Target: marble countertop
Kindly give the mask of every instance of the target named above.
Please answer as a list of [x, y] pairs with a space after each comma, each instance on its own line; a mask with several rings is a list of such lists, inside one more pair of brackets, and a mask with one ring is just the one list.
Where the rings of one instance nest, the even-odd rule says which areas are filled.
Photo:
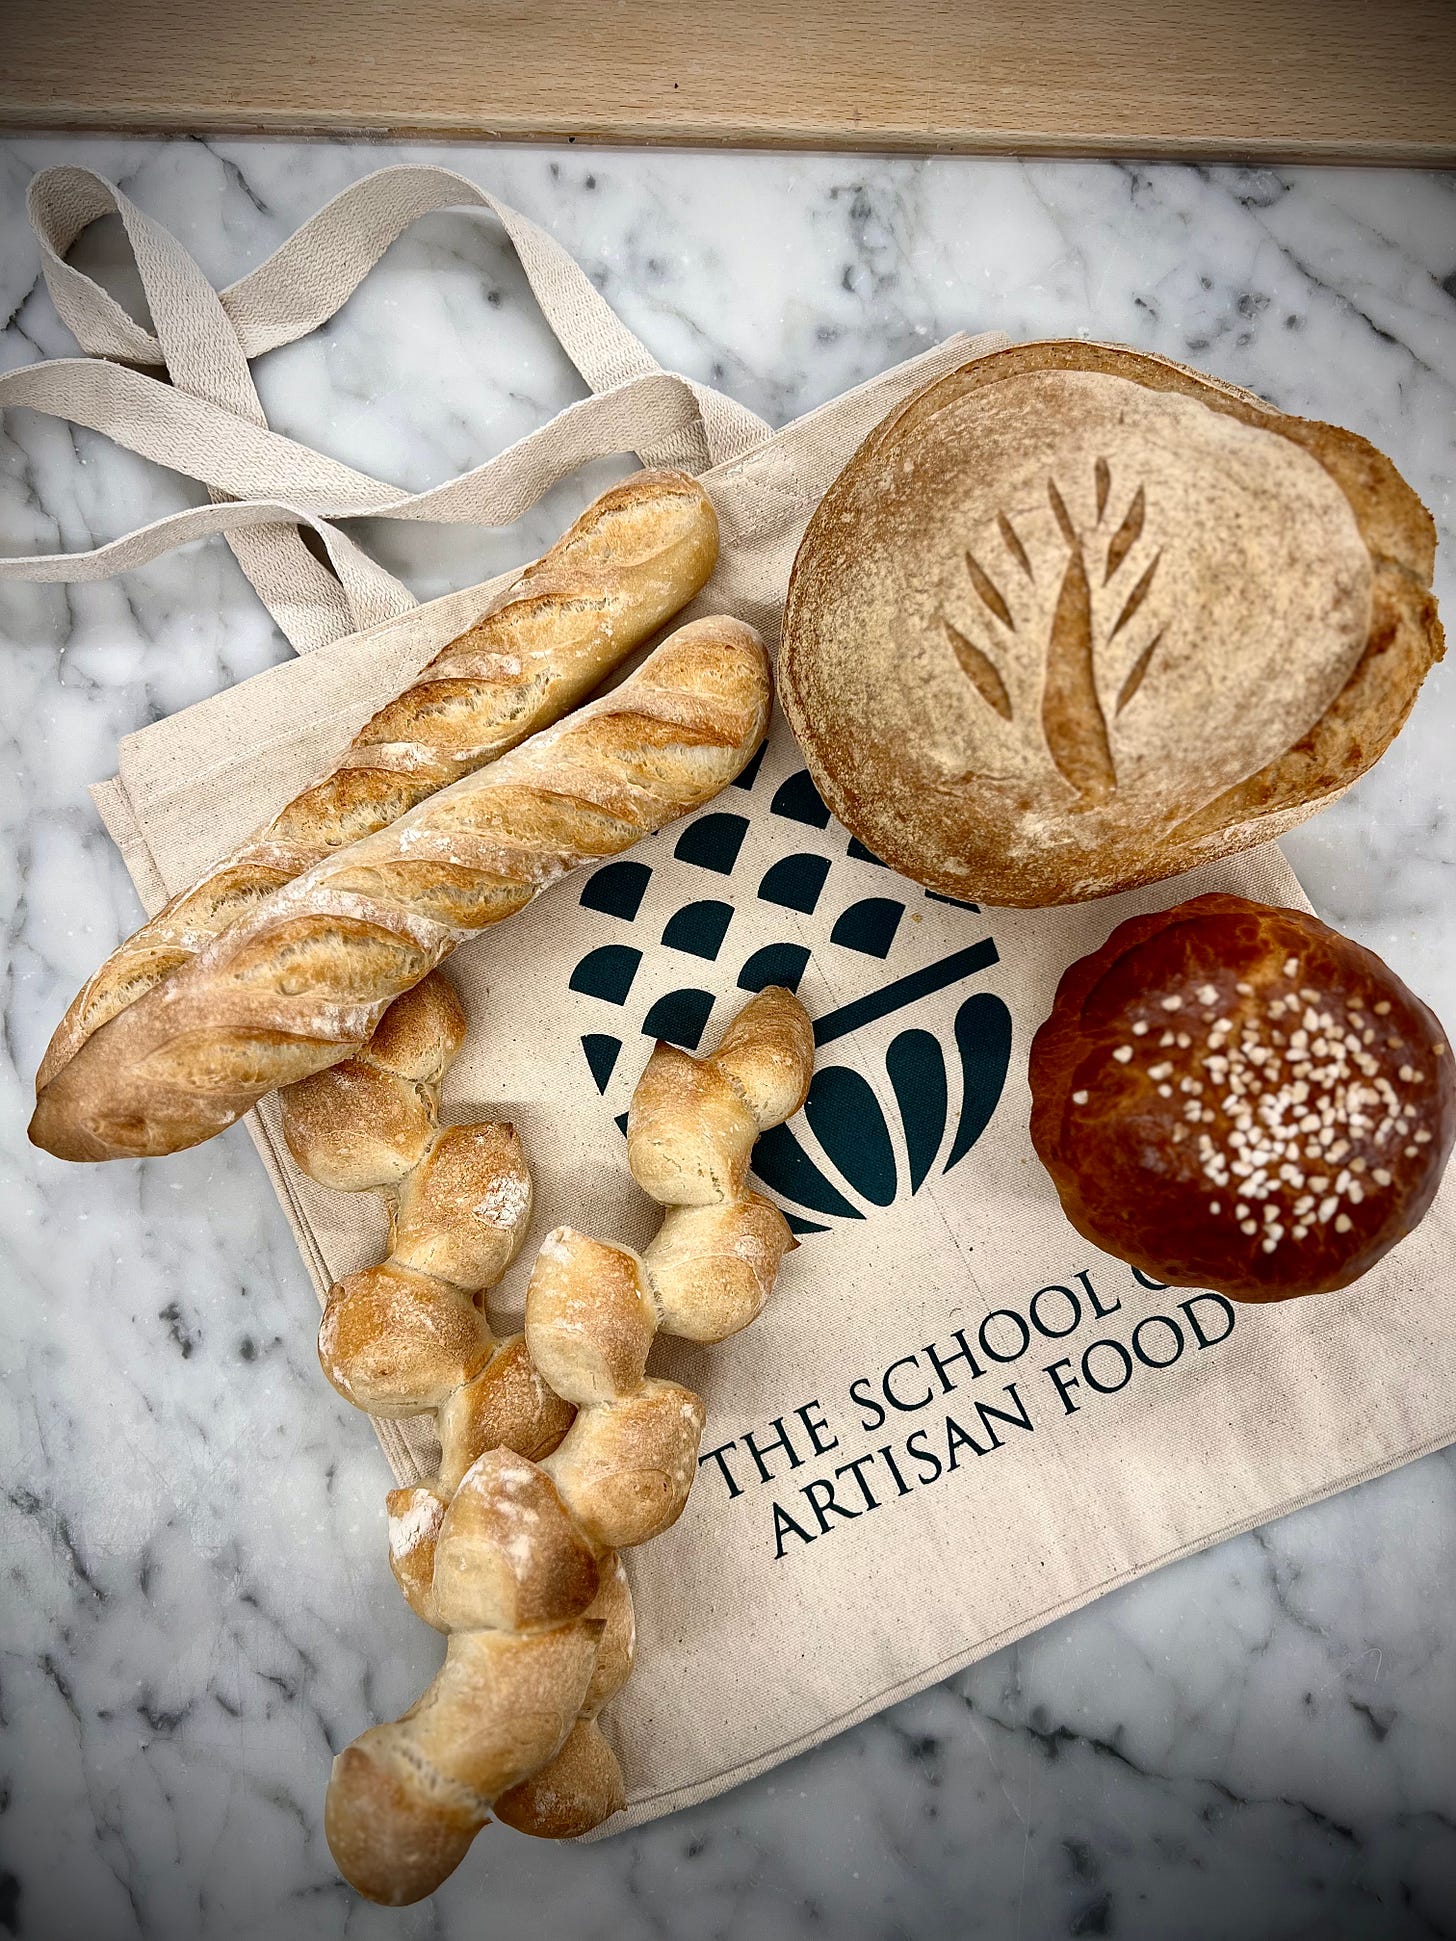
[[[221, 542], [97, 586], [0, 588], [6, 762], [0, 775], [7, 961], [4, 1091], [3, 1598], [0, 1626], [0, 1931], [21, 1937], [220, 1941], [490, 1934], [863, 1941], [932, 1936], [1383, 1937], [1456, 1935], [1456, 1453], [1450, 1450], [1145, 1579], [715, 1803], [590, 1847], [553, 1849], [494, 1828], [432, 1903], [394, 1915], [363, 1906], [337, 1881], [319, 1826], [328, 1757], [371, 1718], [393, 1716], [427, 1681], [439, 1649], [391, 1588], [377, 1539], [384, 1466], [368, 1425], [321, 1382], [313, 1356], [313, 1297], [262, 1171], [241, 1130], [172, 1161], [67, 1170], [25, 1143], [26, 1093], [48, 1033], [78, 984], [138, 916], [131, 887], [85, 796], [126, 732], [277, 660], [287, 651]], [[1120, 339], [1199, 364], [1295, 411], [1345, 422], [1388, 449], [1442, 524], [1438, 592], [1456, 612], [1452, 495], [1456, 393], [1456, 178], [1414, 173], [606, 151], [23, 139], [0, 143], [0, 369], [73, 351], [44, 291], [22, 201], [32, 172], [65, 159], [94, 166], [180, 235], [218, 285], [249, 269], [344, 183], [400, 155], [444, 160], [550, 228], [665, 364], [726, 389], [778, 424], [957, 328]], [[477, 463], [581, 392], [493, 223], [443, 215], [417, 225], [324, 333], [261, 360], [257, 379], [272, 424], [413, 490]], [[1449, 1020], [1456, 1016], [1456, 676], [1435, 673], [1402, 737], [1376, 772], [1285, 845], [1320, 912], [1380, 952]], [[198, 499], [195, 489], [58, 422], [14, 411], [0, 425], [0, 552], [76, 549]], [[422, 597], [483, 578], [546, 545], [590, 479], [504, 533], [397, 527], [364, 535]], [[115, 266], [116, 237], [95, 231], [80, 260]]]

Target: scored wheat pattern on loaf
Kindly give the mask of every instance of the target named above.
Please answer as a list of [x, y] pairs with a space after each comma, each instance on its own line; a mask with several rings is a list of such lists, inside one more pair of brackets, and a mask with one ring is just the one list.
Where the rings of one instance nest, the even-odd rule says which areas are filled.
[[524, 571], [472, 626], [438, 652], [402, 693], [371, 716], [333, 766], [125, 941], [89, 979], [57, 1028], [36, 1077], [41, 1092], [93, 1032], [191, 960], [215, 936], [322, 857], [384, 827], [443, 787], [484, 766], [570, 709], [701, 589], [717, 563], [718, 537], [714, 509], [695, 480], [677, 472], [649, 470], [602, 494], [547, 553]]
[[621, 1771], [596, 1718], [630, 1673], [633, 1650], [631, 1606], [617, 1553], [661, 1534], [680, 1516], [694, 1475], [705, 1411], [696, 1394], [645, 1372], [657, 1332], [713, 1343], [749, 1324], [761, 1309], [794, 1238], [776, 1207], [746, 1187], [749, 1158], [758, 1133], [791, 1117], [804, 1102], [813, 1068], [813, 1028], [797, 997], [773, 986], [751, 998], [704, 1060], [659, 1042], [632, 1097], [627, 1162], [639, 1185], [666, 1210], [657, 1236], [642, 1253], [561, 1227], [546, 1237], [533, 1267], [526, 1303], [526, 1342], [538, 1372], [577, 1414], [558, 1447], [538, 1463], [504, 1449], [484, 1453], [470, 1466], [436, 1525], [424, 1514], [411, 1546], [416, 1581], [427, 1579], [434, 1620], [449, 1634], [445, 1664], [425, 1696], [397, 1722], [370, 1728], [334, 1762], [326, 1811], [326, 1832], [343, 1876], [369, 1898], [396, 1906], [423, 1898], [451, 1873], [492, 1811], [506, 1824], [543, 1837], [572, 1837], [599, 1824], [626, 1801]]
[[938, 894], [1026, 909], [1082, 901], [1174, 874], [1281, 834], [1365, 770], [1396, 732], [1443, 642], [1430, 586], [1435, 534], [1430, 517], [1388, 460], [1352, 433], [1292, 418], [1172, 362], [1111, 346], [1056, 342], [1003, 349], [935, 379], [888, 418], [842, 469], [810, 519], [790, 577], [777, 672], [785, 708], [824, 800], [869, 851]]
[[266, 1094], [344, 1059], [366, 1041], [387, 1005], [433, 970], [459, 943], [521, 908], [570, 869], [615, 854], [713, 797], [745, 767], [766, 732], [771, 688], [767, 657], [757, 632], [739, 621], [715, 616], [678, 629], [621, 686], [416, 807], [387, 828], [324, 858], [215, 938], [193, 961], [96, 1031], [40, 1095], [30, 1127], [32, 1140], [61, 1157], [90, 1160], [177, 1151], [216, 1134]]
[[[1099, 590], [1118, 582], [1117, 599], [1099, 636], [1088, 557], [1090, 542], [1080, 533], [1054, 478], [1046, 480], [1047, 501], [1068, 551], [1045, 642], [1041, 728], [1051, 762], [1082, 799], [1103, 802], [1118, 785], [1107, 714], [1098, 691], [1098, 667], [1146, 602], [1162, 557], [1160, 548], [1135, 575], [1122, 572], [1144, 531], [1147, 495], [1139, 484], [1111, 535], [1103, 535], [1113, 479], [1106, 459], [1097, 458], [1094, 469]], [[969, 547], [964, 555], [967, 574], [982, 611], [982, 625], [988, 637], [1018, 633], [1015, 593], [1017, 579], [1035, 585], [1036, 567], [1012, 519], [1003, 510], [995, 520], [1006, 563], [994, 565], [1001, 583]], [[1012, 699], [995, 657], [943, 615], [942, 624], [958, 661], [978, 696], [1009, 724], [1015, 717]], [[1138, 641], [1131, 662], [1120, 677], [1111, 714], [1114, 723], [1136, 696], [1165, 637], [1166, 627], [1157, 624], [1148, 639]], [[1003, 584], [1014, 588], [1011, 600], [1003, 591]]]

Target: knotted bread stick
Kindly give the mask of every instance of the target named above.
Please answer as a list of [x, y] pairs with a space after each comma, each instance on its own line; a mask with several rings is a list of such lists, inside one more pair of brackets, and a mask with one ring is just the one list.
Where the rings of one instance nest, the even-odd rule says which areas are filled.
[[439, 1126], [439, 1087], [465, 1036], [466, 1022], [453, 988], [436, 972], [389, 1006], [367, 1045], [355, 1057], [282, 1091], [284, 1138], [301, 1169], [322, 1185], [345, 1192], [376, 1191], [385, 1198], [390, 1220], [389, 1253], [382, 1263], [341, 1280], [330, 1292], [319, 1335], [319, 1361], [329, 1381], [351, 1403], [374, 1416], [397, 1419], [433, 1413], [442, 1453], [437, 1477], [389, 1497], [391, 1566], [414, 1610], [438, 1626], [430, 1585], [435, 1535], [449, 1500], [470, 1465], [487, 1449], [504, 1448], [538, 1459], [557, 1447], [574, 1412], [540, 1380], [522, 1335], [496, 1339], [478, 1297], [501, 1279], [530, 1223], [531, 1180], [515, 1128], [496, 1123]]
[[[340, 1281], [331, 1291], [319, 1335], [319, 1361], [334, 1388], [367, 1413], [395, 1419], [433, 1412], [442, 1453], [436, 1477], [388, 1496], [390, 1567], [415, 1612], [444, 1630], [432, 1583], [437, 1538], [446, 1509], [472, 1464], [472, 1490], [455, 1523], [461, 1529], [472, 1494], [489, 1500], [512, 1487], [511, 1454], [542, 1458], [557, 1446], [576, 1412], [539, 1379], [522, 1335], [497, 1342], [474, 1296], [500, 1279], [530, 1219], [530, 1179], [514, 1128], [492, 1124], [439, 1127], [440, 1084], [465, 1035], [465, 1019], [454, 991], [437, 972], [389, 1006], [368, 1044], [356, 1056], [281, 1092], [283, 1130], [292, 1155], [308, 1176], [337, 1191], [380, 1191], [390, 1213], [390, 1252], [385, 1262]], [[600, 1636], [578, 1719], [590, 1719], [620, 1685], [630, 1667], [635, 1630], [626, 1576], [612, 1551], [587, 1561], [598, 1589], [584, 1615]], [[583, 1736], [572, 1750], [574, 1783], [616, 1811], [621, 1779], [610, 1749]], [[468, 1651], [450, 1666], [454, 1686], [469, 1685]], [[490, 1450], [499, 1460], [477, 1463]]]
[[197, 957], [94, 1032], [40, 1094], [30, 1127], [31, 1140], [60, 1157], [91, 1160], [178, 1151], [222, 1131], [268, 1092], [341, 1061], [366, 1042], [387, 1004], [425, 977], [456, 945], [526, 905], [547, 885], [583, 862], [610, 856], [708, 800], [739, 774], [764, 738], [771, 680], [763, 644], [753, 628], [723, 617], [698, 621], [674, 633], [619, 687], [416, 807], [386, 828], [317, 862], [221, 933]]
[[578, 1412], [559, 1448], [539, 1464], [503, 1450], [483, 1454], [465, 1475], [437, 1530], [432, 1583], [435, 1608], [449, 1635], [445, 1665], [422, 1699], [396, 1723], [372, 1727], [335, 1759], [326, 1808], [326, 1832], [341, 1873], [366, 1897], [394, 1906], [424, 1898], [450, 1874], [491, 1812], [518, 1829], [556, 1838], [583, 1833], [620, 1808], [626, 1797], [618, 1764], [595, 1719], [631, 1671], [631, 1613], [615, 1552], [667, 1530], [682, 1511], [696, 1467], [704, 1406], [688, 1389], [645, 1375], [646, 1354], [659, 1328], [702, 1341], [723, 1339], [757, 1315], [793, 1238], [777, 1208], [746, 1189], [747, 1160], [758, 1133], [799, 1109], [813, 1068], [812, 1027], [796, 997], [771, 987], [745, 1005], [714, 1054], [702, 1060], [658, 1044], [638, 1085], [629, 1115], [628, 1160], [637, 1181], [667, 1209], [659, 1234], [642, 1255], [559, 1228], [541, 1246], [527, 1295], [527, 1342]]
[[553, 547], [518, 578], [467, 631], [442, 648], [402, 693], [371, 717], [333, 767], [117, 948], [80, 991], [54, 1034], [36, 1077], [42, 1093], [92, 1033], [191, 960], [212, 938], [321, 858], [385, 826], [439, 789], [478, 769], [568, 711], [702, 588], [717, 562], [717, 520], [703, 490], [684, 473], [645, 470], [600, 496]]

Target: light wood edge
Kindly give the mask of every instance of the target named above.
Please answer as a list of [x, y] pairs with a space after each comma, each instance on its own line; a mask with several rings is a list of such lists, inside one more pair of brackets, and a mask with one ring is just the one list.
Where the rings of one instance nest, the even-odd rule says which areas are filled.
[[235, 116], [177, 109], [106, 111], [55, 104], [17, 105], [0, 101], [0, 133], [211, 137], [323, 140], [537, 143], [612, 148], [628, 146], [736, 150], [774, 149], [869, 154], [963, 154], [1025, 157], [1166, 160], [1411, 167], [1456, 166], [1456, 141], [1276, 137], [1230, 144], [1194, 137], [1080, 133], [1073, 135], [1028, 129], [875, 129], [864, 136], [844, 127], [641, 121], [553, 126], [501, 117], [488, 122], [423, 115], [406, 120], [373, 121], [346, 114], [251, 111]]

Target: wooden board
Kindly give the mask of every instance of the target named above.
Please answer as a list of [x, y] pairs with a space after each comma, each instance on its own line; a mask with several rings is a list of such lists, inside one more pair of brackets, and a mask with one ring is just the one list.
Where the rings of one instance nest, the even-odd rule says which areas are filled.
[[0, 0], [0, 126], [62, 129], [623, 141], [911, 150], [959, 150], [1414, 162], [1456, 161], [1456, 0], [138, 0]]

